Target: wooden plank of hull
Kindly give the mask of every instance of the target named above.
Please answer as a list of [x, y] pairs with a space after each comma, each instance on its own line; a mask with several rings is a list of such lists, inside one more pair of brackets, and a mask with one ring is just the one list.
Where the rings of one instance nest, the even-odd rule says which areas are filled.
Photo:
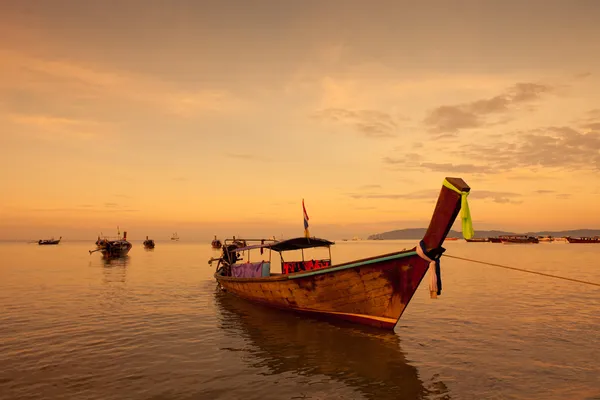
[[354, 262], [349, 265], [332, 266], [323, 270], [261, 278], [235, 278], [216, 275], [214, 276], [226, 291], [242, 298], [274, 307], [317, 315], [321, 317], [346, 320], [387, 329], [393, 329], [427, 271], [428, 263], [412, 252], [403, 252]]

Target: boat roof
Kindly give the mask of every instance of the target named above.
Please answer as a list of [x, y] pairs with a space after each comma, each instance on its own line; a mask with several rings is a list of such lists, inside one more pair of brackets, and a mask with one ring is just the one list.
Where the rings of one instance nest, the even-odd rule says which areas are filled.
[[268, 248], [274, 251], [280, 252], [284, 251], [297, 250], [308, 248], [321, 247], [328, 247], [336, 243], [320, 238], [314, 238], [299, 237], [271, 243], [266, 243], [246, 246], [231, 250], [237, 252], [261, 248]]
[[304, 248], [324, 247], [328, 247], [335, 243], [325, 239], [311, 237], [313, 238], [300, 237], [280, 241], [269, 246], [273, 250], [279, 252], [284, 251], [306, 249]]

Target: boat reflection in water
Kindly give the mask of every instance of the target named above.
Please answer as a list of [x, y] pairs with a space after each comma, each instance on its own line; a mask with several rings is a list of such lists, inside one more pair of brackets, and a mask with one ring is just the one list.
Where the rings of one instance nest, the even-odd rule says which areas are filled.
[[[216, 303], [221, 315], [219, 327], [225, 332], [225, 340], [241, 338], [250, 341], [244, 360], [250, 362], [249, 366], [268, 370], [267, 375], [275, 375], [292, 373], [306, 377], [314, 376], [317, 381], [324, 375], [355, 390], [368, 399], [399, 399], [450, 398], [446, 387], [442, 382], [434, 381], [426, 385], [420, 380], [417, 369], [408, 363], [401, 349], [398, 336], [394, 332], [383, 331], [344, 322], [328, 322], [304, 318], [298, 315], [250, 303], [217, 290], [215, 297]], [[221, 348], [226, 351], [234, 349]]]
[[109, 256], [103, 255], [102, 260], [104, 266], [107, 267], [124, 267], [128, 265], [131, 258], [127, 255], [123, 256]]

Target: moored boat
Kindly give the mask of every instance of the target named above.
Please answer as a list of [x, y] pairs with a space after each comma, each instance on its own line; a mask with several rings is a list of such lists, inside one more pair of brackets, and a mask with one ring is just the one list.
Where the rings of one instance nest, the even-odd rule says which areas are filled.
[[554, 240], [555, 239], [551, 236], [538, 236], [537, 238], [541, 244], [542, 242], [546, 243], [553, 242]]
[[502, 236], [500, 237], [502, 245], [503, 244], [538, 244], [539, 240], [535, 237], [523, 235], [513, 235], [511, 236]]
[[127, 255], [131, 248], [132, 248], [132, 244], [127, 240], [127, 233], [128, 232], [124, 231], [122, 239], [119, 232], [116, 239], [112, 239], [108, 237], [104, 237], [98, 236], [96, 243], [97, 249], [89, 252], [92, 253], [98, 251], [102, 253], [104, 257], [121, 257]]
[[44, 240], [39, 240], [38, 243], [40, 245], [58, 245], [60, 242], [62, 238], [62, 236], [57, 240], [53, 238]]
[[500, 237], [488, 237], [488, 241], [491, 243], [500, 243], [502, 242]]
[[596, 244], [600, 243], [600, 236], [597, 236], [593, 237], [579, 237], [575, 238], [571, 237], [566, 237], [566, 239], [569, 243], [576, 244], [596, 243]]
[[217, 236], [215, 234], [213, 241], [211, 243], [211, 247], [214, 249], [220, 249], [222, 247], [222, 243], [218, 238], [217, 240]]
[[155, 243], [154, 240], [148, 238], [150, 237], [146, 236], [146, 240], [143, 243], [144, 247], [148, 249], [152, 249], [155, 247]]
[[[227, 239], [214, 276], [222, 289], [241, 298], [281, 309], [316, 315], [327, 318], [348, 320], [357, 323], [387, 329], [393, 329], [409, 303], [428, 269], [431, 271], [430, 294], [434, 298], [441, 294], [441, 280], [439, 260], [445, 250], [442, 245], [461, 208], [461, 202], [466, 205], [466, 197], [471, 189], [461, 178], [446, 178], [443, 185], [429, 226], [424, 237], [415, 248], [339, 264], [332, 264], [331, 257], [313, 260], [290, 261], [283, 258], [282, 252], [319, 247], [330, 248], [334, 243], [324, 239], [306, 237], [289, 239], [279, 242], [245, 246], [229, 245]], [[269, 261], [251, 262], [240, 262], [240, 253], [244, 252], [250, 257], [250, 250], [269, 250]], [[463, 210], [463, 231], [465, 238], [472, 238], [469, 210], [467, 205]], [[273, 251], [280, 254], [281, 262], [281, 272], [271, 272], [270, 256]]]
[[444, 240], [449, 241], [456, 241], [460, 238], [454, 237], [448, 237]]
[[468, 242], [473, 242], [478, 243], [485, 242], [489, 242], [488, 238], [472, 238], [470, 239], [465, 239], [467, 243]]

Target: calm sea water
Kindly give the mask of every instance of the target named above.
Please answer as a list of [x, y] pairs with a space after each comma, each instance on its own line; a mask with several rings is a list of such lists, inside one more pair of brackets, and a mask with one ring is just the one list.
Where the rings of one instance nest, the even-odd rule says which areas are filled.
[[[443, 293], [437, 300], [431, 300], [424, 281], [393, 333], [320, 321], [257, 306], [219, 292], [206, 259], [218, 255], [207, 243], [158, 242], [154, 251], [147, 251], [136, 241], [127, 259], [106, 263], [99, 254], [88, 255], [92, 242], [63, 242], [57, 246], [0, 242], [0, 399], [460, 399], [600, 399], [600, 288], [505, 270], [446, 258], [442, 259]], [[571, 245], [562, 243], [514, 245], [460, 242], [445, 242], [448, 254], [600, 282], [600, 245]], [[406, 241], [338, 242], [332, 249], [333, 260], [340, 262], [410, 247], [415, 243]]]

